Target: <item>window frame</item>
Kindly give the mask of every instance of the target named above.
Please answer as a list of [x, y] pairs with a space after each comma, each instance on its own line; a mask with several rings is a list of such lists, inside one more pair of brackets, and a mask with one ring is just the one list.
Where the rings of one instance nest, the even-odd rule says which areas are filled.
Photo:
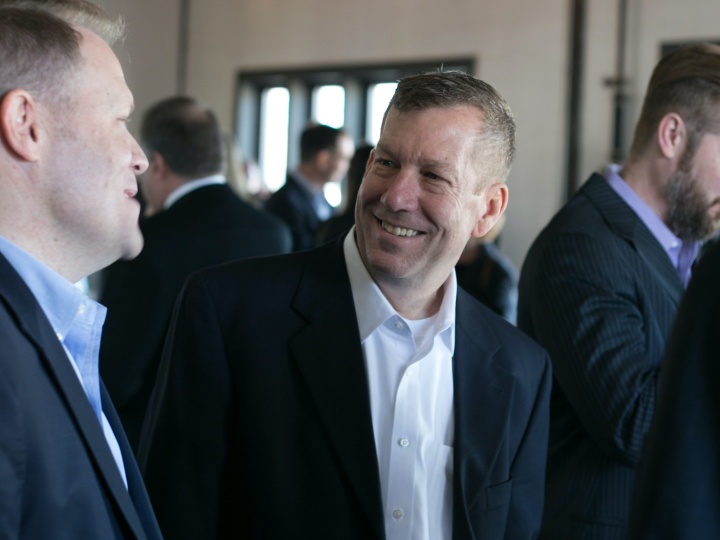
[[264, 90], [272, 87], [281, 86], [288, 88], [290, 96], [288, 139], [288, 168], [293, 169], [299, 162], [299, 143], [300, 134], [311, 118], [312, 96], [314, 87], [332, 84], [341, 85], [345, 90], [345, 129], [358, 144], [367, 139], [368, 88], [377, 83], [394, 82], [405, 76], [429, 71], [446, 70], [461, 70], [471, 74], [475, 73], [475, 60], [471, 57], [454, 57], [410, 62], [390, 62], [386, 63], [336, 66], [330, 65], [300, 68], [251, 70], [239, 70], [236, 76], [234, 118], [235, 143], [245, 157], [258, 162], [260, 129], [260, 99]]

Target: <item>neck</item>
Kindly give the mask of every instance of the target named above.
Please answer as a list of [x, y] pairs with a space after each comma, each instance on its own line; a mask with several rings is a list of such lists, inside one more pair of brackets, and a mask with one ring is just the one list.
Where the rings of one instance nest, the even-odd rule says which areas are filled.
[[304, 162], [299, 165], [298, 170], [302, 176], [315, 186], [318, 188], [322, 188], [326, 182], [326, 180], [312, 164]]
[[639, 160], [637, 161], [630, 161], [620, 170], [620, 175], [623, 179], [633, 190], [654, 212], [659, 217], [664, 220], [667, 209], [667, 205], [663, 192], [668, 174], [661, 165], [648, 160]]
[[47, 266], [72, 283], [76, 283], [92, 272], [83, 272], [80, 268], [83, 262], [80, 257], [69, 257], [67, 252], [46, 243], [41, 243], [33, 242], [32, 238], [28, 238], [20, 234], [15, 234], [11, 232], [0, 230], [0, 234], [15, 245]]
[[444, 297], [444, 286], [442, 285], [438, 288], [431, 288], [432, 292], [425, 294], [422, 292], [425, 287], [414, 286], [403, 283], [394, 283], [382, 282], [375, 280], [383, 294], [395, 310], [404, 317], [411, 320], [415, 320], [427, 318], [436, 314], [439, 310]]

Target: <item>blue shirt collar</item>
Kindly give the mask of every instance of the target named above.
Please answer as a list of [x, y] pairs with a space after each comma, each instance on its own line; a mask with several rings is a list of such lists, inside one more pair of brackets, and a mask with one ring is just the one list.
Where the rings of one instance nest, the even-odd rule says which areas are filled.
[[0, 251], [14, 268], [32, 292], [49, 321], [55, 332], [63, 336], [67, 335], [80, 308], [84, 301], [89, 300], [84, 293], [69, 281], [40, 261], [0, 235]]
[[66, 352], [100, 421], [102, 412], [99, 377], [99, 353], [101, 334], [107, 311], [105, 307], [89, 298], [73, 284], [43, 263], [0, 235], [0, 252], [9, 262], [27, 285], [35, 297]]

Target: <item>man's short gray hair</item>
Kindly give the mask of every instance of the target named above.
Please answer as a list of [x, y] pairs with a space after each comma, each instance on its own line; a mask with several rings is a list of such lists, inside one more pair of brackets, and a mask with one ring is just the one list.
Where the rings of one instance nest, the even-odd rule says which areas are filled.
[[478, 159], [482, 161], [482, 170], [487, 178], [504, 181], [508, 175], [515, 151], [515, 124], [512, 113], [505, 99], [489, 84], [469, 74], [458, 71], [437, 71], [408, 76], [399, 80], [397, 89], [388, 107], [388, 111], [393, 108], [399, 111], [416, 111], [434, 108], [446, 108], [467, 105], [478, 108], [484, 117], [481, 133], [482, 146]]

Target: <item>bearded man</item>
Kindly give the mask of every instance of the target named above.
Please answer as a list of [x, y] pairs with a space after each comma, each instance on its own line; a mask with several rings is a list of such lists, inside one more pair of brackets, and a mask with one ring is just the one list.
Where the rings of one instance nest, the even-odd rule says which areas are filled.
[[653, 72], [626, 165], [609, 167], [603, 175], [594, 174], [540, 234], [528, 254], [521, 273], [518, 325], [549, 351], [554, 373], [545, 506], [541, 538], [559, 540], [577, 538], [624, 539], [636, 466], [654, 412], [658, 372], [668, 336], [701, 241], [715, 233], [720, 220], [720, 47], [701, 44], [680, 49], [661, 60]]

